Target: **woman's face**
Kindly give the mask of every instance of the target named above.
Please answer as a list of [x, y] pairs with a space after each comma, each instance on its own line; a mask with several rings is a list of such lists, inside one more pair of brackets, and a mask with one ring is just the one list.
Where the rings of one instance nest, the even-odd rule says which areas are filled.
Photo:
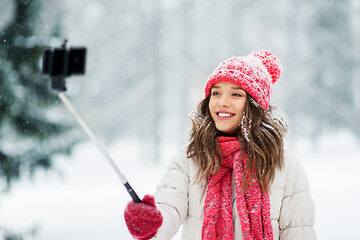
[[217, 130], [227, 134], [232, 134], [236, 133], [239, 127], [242, 118], [242, 114], [244, 110], [247, 96], [246, 92], [237, 85], [232, 83], [226, 82], [219, 82], [213, 86], [211, 90], [211, 94], [209, 104], [209, 108], [211, 116], [214, 121]]

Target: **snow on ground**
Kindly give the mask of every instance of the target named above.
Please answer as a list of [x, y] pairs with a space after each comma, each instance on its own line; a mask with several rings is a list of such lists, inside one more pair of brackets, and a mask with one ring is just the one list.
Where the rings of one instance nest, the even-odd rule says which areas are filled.
[[[33, 181], [24, 179], [13, 187], [10, 193], [1, 195], [0, 204], [0, 225], [5, 225], [14, 232], [25, 232], [34, 227], [38, 230], [35, 239], [41, 240], [58, 239], [76, 240], [81, 239], [93, 240], [104, 239], [110, 240], [121, 239], [131, 239], [123, 219], [123, 211], [130, 198], [126, 191], [106, 161], [91, 142], [77, 146], [71, 158], [59, 157], [56, 164], [61, 173], [45, 172], [38, 173]], [[315, 144], [308, 140], [298, 141], [290, 146], [297, 154], [304, 165], [308, 175], [317, 211], [315, 227], [318, 235], [318, 239], [353, 239], [358, 235], [356, 231], [359, 224], [360, 208], [359, 202], [360, 176], [358, 172], [360, 168], [360, 144], [347, 133], [322, 138]], [[140, 158], [137, 144], [129, 142], [120, 142], [108, 148], [110, 153], [121, 170], [140, 197], [147, 193], [153, 193], [160, 178], [166, 169], [167, 165], [165, 161], [157, 164], [144, 162], [144, 157]], [[164, 159], [170, 160], [177, 150], [173, 147], [166, 147], [164, 151]], [[174, 239], [180, 239], [179, 233]]]
[[[71, 158], [61, 157], [56, 160], [56, 167], [62, 172], [58, 173], [50, 172], [37, 174], [34, 180], [24, 179], [13, 187], [10, 193], [2, 196], [0, 200], [0, 225], [4, 225], [14, 232], [25, 232], [34, 227], [38, 228], [36, 239], [40, 240], [59, 239], [83, 239], [92, 240], [105, 239], [109, 240], [122, 239], [132, 239], [127, 230], [123, 217], [124, 208], [131, 199], [121, 182], [93, 143], [89, 142], [77, 146]], [[157, 164], [142, 162], [138, 154], [139, 150], [136, 144], [121, 142], [110, 148], [109, 152], [112, 157], [129, 182], [141, 198], [148, 193], [153, 193], [160, 178], [166, 169], [166, 163]]]
[[360, 206], [359, 202], [360, 196], [360, 143], [350, 134], [346, 132], [320, 138], [319, 143], [313, 143], [306, 141], [298, 144], [298, 154], [303, 163], [309, 179], [312, 195], [315, 201], [316, 211], [315, 227], [318, 235], [318, 239], [359, 239], [359, 232], [358, 227], [360, 223], [359, 217], [360, 215]]

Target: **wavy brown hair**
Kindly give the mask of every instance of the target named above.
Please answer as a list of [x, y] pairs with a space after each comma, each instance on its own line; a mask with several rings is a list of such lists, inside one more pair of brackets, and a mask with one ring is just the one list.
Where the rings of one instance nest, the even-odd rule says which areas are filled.
[[[275, 106], [271, 106], [265, 111], [248, 93], [244, 111], [245, 116], [242, 121], [238, 131], [237, 136], [244, 150], [250, 158], [245, 167], [245, 171], [244, 178], [250, 174], [256, 179], [262, 191], [267, 193], [270, 184], [274, 179], [275, 172], [276, 168], [281, 169], [284, 163], [283, 139], [287, 131], [287, 125], [282, 116], [276, 116]], [[192, 124], [192, 128], [190, 136], [190, 142], [187, 149], [187, 158], [194, 158], [198, 165], [198, 170], [195, 181], [199, 181], [204, 178], [219, 171], [221, 166], [221, 151], [217, 136], [224, 135], [216, 129], [215, 124], [210, 114], [209, 107], [210, 95], [198, 104], [198, 111], [192, 114], [191, 118]], [[252, 184], [247, 182], [243, 187], [245, 191]]]

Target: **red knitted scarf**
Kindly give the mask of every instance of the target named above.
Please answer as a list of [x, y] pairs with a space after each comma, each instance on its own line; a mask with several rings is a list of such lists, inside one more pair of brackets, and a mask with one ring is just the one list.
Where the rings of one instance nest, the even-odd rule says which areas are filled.
[[235, 185], [235, 190], [236, 206], [239, 213], [244, 240], [273, 240], [273, 232], [271, 222], [269, 193], [263, 194], [256, 180], [249, 175], [245, 181], [252, 181], [251, 187], [244, 193], [242, 189], [243, 173], [245, 164], [248, 158], [246, 152], [241, 150], [241, 145], [237, 138], [233, 137], [218, 137], [222, 154], [222, 165], [218, 173], [208, 177], [208, 185], [204, 208], [204, 217], [202, 231], [202, 239], [208, 240], [221, 239], [234, 239], [233, 232], [233, 220], [232, 201], [231, 197], [232, 191], [232, 170], [234, 171]]

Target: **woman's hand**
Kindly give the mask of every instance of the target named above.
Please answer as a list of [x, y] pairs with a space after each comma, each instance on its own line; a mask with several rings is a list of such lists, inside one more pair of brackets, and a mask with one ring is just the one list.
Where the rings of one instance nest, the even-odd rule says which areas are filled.
[[162, 225], [163, 218], [160, 212], [156, 207], [154, 197], [150, 195], [145, 195], [141, 203], [136, 203], [133, 201], [129, 202], [125, 210], [124, 215], [127, 226], [131, 235], [135, 238], [142, 240], [150, 239], [156, 234], [158, 229]]

